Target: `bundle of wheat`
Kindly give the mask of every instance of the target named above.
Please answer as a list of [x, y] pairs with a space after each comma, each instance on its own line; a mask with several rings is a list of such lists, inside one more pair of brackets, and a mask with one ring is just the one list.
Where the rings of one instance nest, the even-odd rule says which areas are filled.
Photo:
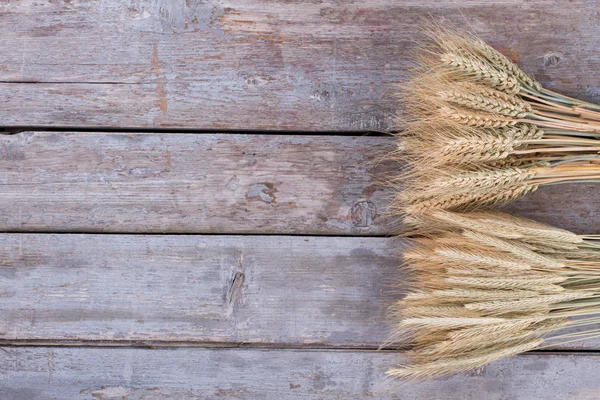
[[[581, 236], [532, 221], [497, 212], [458, 213], [437, 211], [430, 214], [410, 217], [407, 223], [428, 235], [415, 239], [415, 245], [403, 255], [411, 286], [410, 293], [395, 305], [397, 335], [393, 340], [408, 339], [414, 347], [408, 353], [410, 364], [387, 372], [392, 376], [406, 378], [434, 378], [479, 367], [495, 360], [537, 348], [545, 342], [551, 344], [588, 338], [599, 335], [599, 330], [588, 328], [600, 320], [600, 236]], [[560, 330], [573, 326], [584, 327], [576, 332], [560, 334]]]
[[[420, 49], [421, 59], [413, 79], [404, 87], [402, 98], [406, 113], [401, 119], [404, 130], [399, 137], [398, 153], [408, 168], [396, 183], [401, 189], [392, 205], [393, 211], [403, 216], [415, 244], [404, 255], [410, 293], [395, 305], [393, 316], [396, 332], [392, 341], [409, 339], [413, 346], [407, 365], [389, 371], [390, 375], [409, 379], [438, 377], [470, 369], [547, 344], [584, 339], [600, 334], [592, 325], [600, 322], [600, 253], [600, 236], [583, 236], [528, 220], [489, 210], [493, 206], [515, 200], [541, 185], [600, 180], [600, 106], [580, 101], [545, 89], [504, 56], [476, 37], [438, 29], [429, 34], [432, 40]], [[578, 327], [578, 332], [560, 333], [566, 327]]]
[[396, 209], [416, 213], [429, 209], [465, 210], [508, 202], [536, 189], [540, 185], [579, 181], [594, 181], [600, 179], [600, 106], [577, 100], [545, 89], [536, 81], [528, 76], [507, 58], [476, 37], [438, 29], [430, 33], [431, 41], [421, 49], [421, 56], [413, 78], [402, 87], [401, 96], [406, 113], [400, 117], [404, 129], [400, 143], [402, 156], [411, 168], [403, 178], [404, 191], [397, 199]]

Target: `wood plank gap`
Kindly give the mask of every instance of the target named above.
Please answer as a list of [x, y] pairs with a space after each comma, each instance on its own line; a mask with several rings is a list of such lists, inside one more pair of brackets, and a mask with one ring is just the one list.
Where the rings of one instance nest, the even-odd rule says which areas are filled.
[[380, 349], [376, 346], [346, 345], [338, 346], [321, 343], [317, 344], [275, 343], [224, 342], [194, 341], [164, 341], [142, 340], [90, 340], [41, 339], [37, 340], [0, 340], [0, 348], [5, 347], [50, 347], [105, 348], [123, 347], [138, 348], [178, 348], [182, 347], [189, 348], [239, 348], [272, 350], [302, 350], [345, 351], [365, 351], [388, 352], [396, 352], [406, 350], [406, 348], [398, 348], [388, 347]]
[[180, 128], [151, 128], [121, 127], [101, 127], [65, 126], [56, 127], [36, 126], [0, 126], [0, 134], [7, 135], [15, 135], [21, 133], [30, 131], [43, 132], [69, 132], [112, 133], [162, 133], [166, 134], [170, 133], [177, 134], [217, 134], [221, 133], [259, 135], [277, 135], [300, 136], [329, 136], [362, 137], [366, 136], [373, 137], [388, 137], [396, 131], [384, 131], [368, 130], [360, 131], [338, 130], [305, 131], [299, 130], [284, 130], [271, 129], [267, 130], [245, 129], [222, 129]]
[[[309, 238], [316, 237], [339, 238], [386, 238], [393, 239], [399, 236], [390, 234], [380, 234], [366, 235], [358, 233], [338, 234], [329, 234], [291, 233], [282, 234], [276, 233], [259, 233], [211, 232], [204, 233], [192, 232], [138, 232], [131, 232], [127, 231], [117, 232], [111, 232], [88, 230], [58, 231], [49, 230], [43, 231], [7, 230], [1, 230], [0, 234], [20, 234], [25, 235], [29, 234], [42, 235], [52, 235], [59, 234], [72, 235], [83, 234], [125, 236], [137, 236], [141, 235], [154, 236], [225, 236], [248, 237], [279, 237], [283, 238], [292, 237], [304, 237]], [[407, 236], [409, 239], [413, 236]]]
[[6, 80], [0, 80], [0, 84], [4, 83], [5, 84], [59, 84], [57, 85], [64, 84], [78, 84], [101, 85], [138, 85], [135, 83], [130, 82], [108, 81], [104, 82], [100, 81], [56, 81], [48, 82], [37, 80], [30, 80], [32, 81], [24, 80], [12, 80], [14, 81]]
[[[42, 340], [4, 341], [0, 340], [0, 351], [4, 348], [92, 348], [139, 348], [152, 350], [157, 349], [195, 348], [200, 349], [218, 349], [222, 350], [233, 349], [315, 352], [334, 352], [357, 353], [373, 352], [387, 354], [396, 354], [401, 355], [408, 348], [379, 348], [371, 346], [342, 346], [338, 347], [310, 345], [299, 346], [293, 344], [287, 345], [283, 343], [271, 344], [246, 343], [190, 342], [129, 341], [94, 341]], [[521, 356], [600, 356], [600, 350], [590, 348], [588, 349], [576, 349], [534, 350], [518, 355]]]

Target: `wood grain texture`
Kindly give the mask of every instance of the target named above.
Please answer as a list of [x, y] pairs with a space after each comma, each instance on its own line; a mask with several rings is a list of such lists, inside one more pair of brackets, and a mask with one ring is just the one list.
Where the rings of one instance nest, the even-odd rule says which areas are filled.
[[394, 149], [392, 137], [296, 136], [225, 134], [120, 134], [51, 132], [24, 132], [17, 135], [0, 135], [0, 231], [141, 232], [248, 233], [366, 235], [389, 233], [397, 223], [395, 219], [385, 215], [389, 195], [380, 184], [382, 179], [398, 166], [384, 159]]
[[399, 386], [385, 377], [384, 371], [400, 361], [400, 355], [386, 352], [257, 350], [251, 349], [156, 349], [36, 348], [5, 348], [0, 353], [0, 370], [3, 400], [54, 399], [100, 399], [104, 400], [131, 399], [274, 399], [393, 399], [404, 400], [427, 399], [464, 400], [536, 400], [567, 399], [590, 400], [598, 398], [600, 372], [597, 367], [600, 357], [595, 355], [572, 355], [550, 356], [525, 355], [501, 361], [481, 369], [469, 375], [464, 374], [440, 381]]
[[[403, 279], [398, 267], [404, 243], [398, 239], [338, 237], [138, 235], [58, 234], [0, 234], [0, 344], [59, 344], [63, 345], [92, 344], [111, 346], [136, 345], [246, 346], [312, 348], [378, 348], [389, 335], [392, 329], [385, 313], [401, 296]], [[595, 350], [600, 348], [600, 340], [590, 340], [562, 345], [559, 349]]]
[[[395, 150], [394, 139], [389, 137], [310, 136], [227, 134], [167, 134], [36, 132], [23, 132], [17, 135], [0, 135], [0, 230], [9, 231], [220, 233], [367, 235], [393, 234], [400, 230], [400, 220], [389, 216], [387, 210], [392, 193], [384, 187], [386, 177], [398, 173], [400, 165], [385, 159]], [[508, 211], [579, 233], [600, 233], [597, 222], [597, 211], [600, 207], [600, 184], [564, 184], [542, 188], [507, 207]]]
[[389, 333], [384, 314], [399, 294], [390, 286], [398, 276], [397, 265], [402, 242], [380, 238], [331, 238], [323, 237], [146, 235], [0, 234], [0, 241], [0, 339], [5, 343], [31, 340], [84, 342], [89, 340], [194, 342], [202, 345], [236, 343], [284, 346], [378, 347]]
[[391, 128], [395, 107], [395, 84], [405, 79], [419, 31], [433, 19], [471, 29], [515, 60], [547, 86], [589, 100], [598, 100], [598, 59], [596, 51], [600, 43], [597, 4], [592, 0], [561, 2], [548, 0], [522, 1], [481, 0], [468, 2], [379, 0], [366, 2], [327, 0], [323, 1], [217, 0], [209, 2], [197, 0], [112, 0], [90, 1], [26, 0], [0, 3], [0, 98], [2, 102], [2, 126], [177, 127], [232, 129], [353, 130], [385, 130]]

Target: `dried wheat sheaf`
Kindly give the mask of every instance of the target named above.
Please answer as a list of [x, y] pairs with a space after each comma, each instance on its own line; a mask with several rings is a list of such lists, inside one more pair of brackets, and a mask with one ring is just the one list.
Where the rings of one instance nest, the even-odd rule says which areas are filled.
[[429, 39], [419, 50], [419, 64], [409, 82], [402, 86], [401, 95], [404, 111], [398, 120], [403, 130], [398, 136], [398, 156], [408, 167], [393, 183], [399, 190], [392, 204], [392, 212], [403, 217], [413, 245], [405, 252], [403, 267], [407, 274], [408, 294], [393, 307], [394, 333], [389, 341], [411, 344], [407, 363], [387, 372], [392, 376], [407, 379], [437, 378], [479, 367], [499, 359], [544, 346], [584, 339], [600, 335], [594, 325], [600, 323], [600, 236], [579, 235], [526, 219], [495, 211], [490, 208], [521, 197], [543, 185], [600, 180], [600, 106], [581, 101], [547, 90], [504, 56], [476, 37], [439, 28], [429, 31]]
[[399, 156], [409, 167], [400, 180], [404, 189], [395, 200], [393, 206], [395, 210], [415, 214], [434, 209], [458, 210], [462, 211], [509, 202], [545, 185], [567, 182], [595, 181], [600, 179], [600, 106], [577, 100], [545, 89], [536, 81], [528, 76], [507, 58], [476, 37], [438, 28], [428, 33], [430, 40], [420, 48], [418, 64], [411, 79], [399, 91], [404, 110], [398, 118], [402, 131], [399, 135]]
[[[600, 320], [600, 236], [583, 236], [497, 211], [485, 211], [462, 213], [439, 210], [407, 219], [406, 224], [417, 233], [412, 246], [404, 253], [404, 267], [410, 287], [409, 293], [392, 308], [396, 334], [391, 340], [411, 344], [408, 364], [388, 371], [391, 376], [413, 379], [441, 377], [482, 366], [490, 362], [536, 348], [546, 342], [550, 345], [600, 336], [600, 330], [593, 328]], [[570, 327], [578, 327], [576, 332], [559, 332]]]

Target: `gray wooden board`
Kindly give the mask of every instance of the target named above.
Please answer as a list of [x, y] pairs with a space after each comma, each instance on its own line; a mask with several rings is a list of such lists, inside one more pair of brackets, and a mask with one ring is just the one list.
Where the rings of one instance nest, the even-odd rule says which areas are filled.
[[236, 236], [41, 234], [0, 234], [0, 339], [4, 342], [30, 340], [84, 341], [88, 340], [208, 342], [226, 344], [239, 342], [264, 345], [301, 346], [375, 347], [381, 344], [389, 332], [384, 319], [387, 309], [400, 294], [392, 286], [397, 276], [398, 259], [392, 255], [401, 252], [402, 242], [379, 238], [349, 238], [262, 236]]
[[[394, 234], [400, 229], [400, 219], [390, 217], [387, 211], [392, 192], [384, 187], [386, 178], [398, 173], [400, 166], [387, 158], [394, 150], [394, 139], [390, 137], [292, 136], [233, 134], [138, 134], [46, 132], [24, 132], [17, 135], [0, 135], [0, 229], [6, 231], [225, 233], [249, 233], [361, 235]], [[595, 217], [600, 206], [600, 186], [595, 184], [564, 184], [540, 189], [508, 207], [510, 211], [580, 233], [600, 233]]]
[[90, 399], [114, 400], [119, 399], [231, 399], [385, 399], [506, 400], [597, 399], [600, 388], [600, 357], [592, 354], [551, 356], [524, 355], [494, 363], [472, 373], [432, 382], [400, 385], [386, 378], [383, 372], [400, 361], [402, 357], [398, 353], [366, 351], [305, 351], [283, 350], [178, 348], [172, 349], [76, 348], [49, 348], [5, 348], [0, 351], [0, 395], [3, 400]]
[[[401, 297], [403, 277], [397, 268], [404, 243], [398, 239], [340, 237], [139, 235], [61, 234], [0, 234], [0, 344], [93, 344], [120, 346], [131, 344], [153, 345], [232, 346], [301, 347], [376, 348], [384, 342], [393, 328], [386, 318], [388, 308]], [[598, 349], [600, 344], [596, 338], [563, 345], [559, 349]]]
[[385, 158], [394, 148], [392, 137], [293, 136], [230, 134], [123, 134], [48, 132], [25, 132], [15, 135], [0, 135], [0, 231], [156, 232], [350, 234], [370, 235], [392, 232], [394, 219], [386, 216], [387, 201], [392, 194], [382, 188], [381, 181], [398, 166]]
[[81, 1], [24, 0], [0, 3], [0, 90], [2, 126], [174, 127], [245, 129], [344, 130], [390, 129], [396, 106], [395, 83], [405, 80], [421, 28], [435, 21], [471, 29], [515, 60], [547, 86], [589, 100], [598, 100], [597, 72], [600, 37], [595, 2], [587, 0], [561, 2], [548, 0], [520, 1], [485, 0], [472, 2], [379, 0], [364, 2], [330, 0], [305, 2], [258, 0], [171, 1], [119, 0]]

